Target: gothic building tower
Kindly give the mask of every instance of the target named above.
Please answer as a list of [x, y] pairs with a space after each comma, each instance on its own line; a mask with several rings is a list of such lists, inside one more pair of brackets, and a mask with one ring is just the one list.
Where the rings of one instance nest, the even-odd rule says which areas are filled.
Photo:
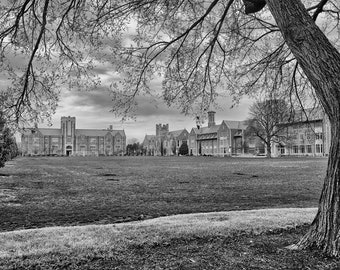
[[76, 136], [75, 135], [76, 119], [77, 118], [68, 116], [69, 117], [61, 117], [61, 121], [62, 139], [62, 151], [63, 155], [67, 155], [68, 156], [72, 155], [73, 152], [76, 151], [75, 147], [76, 143], [75, 140]]
[[213, 111], [209, 111], [208, 114], [208, 127], [215, 126], [215, 113], [217, 112]]

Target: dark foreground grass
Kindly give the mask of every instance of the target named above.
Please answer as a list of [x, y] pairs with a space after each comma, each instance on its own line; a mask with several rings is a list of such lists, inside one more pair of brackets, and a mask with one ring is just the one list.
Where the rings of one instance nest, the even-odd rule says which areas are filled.
[[291, 207], [316, 207], [321, 189], [326, 166], [326, 158], [285, 158], [268, 160], [253, 158], [173, 157], [103, 157], [95, 158], [37, 157], [35, 158], [18, 158], [0, 171], [0, 231], [8, 231], [17, 229], [86, 224], [107, 224], [176, 214], [251, 209]]
[[301, 226], [296, 228], [275, 230], [259, 234], [247, 233], [237, 233], [227, 236], [188, 237], [172, 238], [162, 242], [128, 245], [123, 249], [92, 250], [88, 249], [80, 250], [68, 253], [51, 253], [41, 256], [11, 257], [0, 261], [0, 269], [115, 269], [221, 269], [244, 270], [261, 269], [265, 270], [274, 269], [290, 269], [294, 270], [303, 269], [314, 270], [340, 269], [340, 260], [324, 257], [316, 250], [298, 251], [291, 251], [284, 248], [295, 241], [306, 231], [307, 226]]

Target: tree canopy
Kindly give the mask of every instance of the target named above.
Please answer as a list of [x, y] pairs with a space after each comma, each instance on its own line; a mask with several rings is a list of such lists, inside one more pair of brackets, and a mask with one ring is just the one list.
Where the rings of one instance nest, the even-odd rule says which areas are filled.
[[[2, 1], [0, 5], [0, 62], [3, 71], [1, 76], [6, 76], [7, 88], [1, 91], [1, 98], [8, 120], [34, 120], [49, 117], [54, 112], [63, 89], [71, 88], [88, 89], [98, 86], [100, 80], [95, 73], [95, 67], [105, 62], [110, 63], [119, 78], [110, 85], [113, 111], [122, 116], [133, 114], [136, 104], [135, 96], [147, 93], [161, 96], [170, 105], [176, 104], [183, 113], [204, 111], [217, 97], [227, 93], [232, 95], [236, 104], [241, 95], [258, 93], [267, 89], [271, 91], [287, 91], [292, 98], [292, 102], [302, 102], [304, 95], [314, 94], [305, 76], [281, 35], [280, 30], [267, 8], [253, 15], [246, 15], [243, 1], [233, 0], [188, 1], [180, 0], [173, 1], [159, 0], [144, 1], [128, 0], [123, 1], [107, 0], [98, 1], [78, 0], [18, 0], [14, 1]], [[339, 48], [338, 18], [340, 9], [338, 1], [309, 1], [303, 1], [312, 18], [319, 21], [320, 26], [336, 48]], [[150, 86], [151, 81], [162, 77], [163, 92], [155, 92]], [[263, 8], [263, 1], [245, 1], [248, 12], [256, 11], [251, 3], [259, 2]]]
[[249, 109], [250, 114], [248, 122], [249, 126], [247, 132], [251, 134], [255, 134], [261, 141], [265, 143], [267, 151], [267, 157], [271, 157], [271, 147], [272, 143], [276, 142], [280, 142], [280, 137], [282, 136], [282, 132], [285, 128], [285, 124], [292, 122], [294, 117], [294, 112], [291, 111], [287, 103], [282, 99], [267, 99], [267, 100], [255, 102]]

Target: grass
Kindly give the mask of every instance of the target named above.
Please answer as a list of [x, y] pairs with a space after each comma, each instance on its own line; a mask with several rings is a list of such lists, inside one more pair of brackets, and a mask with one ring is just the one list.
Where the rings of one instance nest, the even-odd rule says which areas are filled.
[[316, 207], [321, 189], [326, 165], [326, 159], [299, 158], [266, 160], [262, 159], [217, 158], [209, 157], [108, 157], [92, 158], [40, 157], [38, 158], [19, 158], [0, 171], [4, 176], [0, 176], [0, 231], [8, 231], [20, 229], [87, 224], [106, 224], [159, 217], [176, 214], [271, 208], [300, 207]]
[[249, 158], [178, 157], [164, 158], [144, 157], [74, 158], [58, 157], [50, 158], [40, 157], [36, 158], [19, 158], [0, 171], [0, 246], [0, 269], [237, 269], [340, 269], [340, 261], [322, 256], [317, 250], [293, 251], [284, 248], [300, 239], [315, 214], [326, 166], [326, 158], [285, 158], [272, 160]]
[[73, 227], [64, 227], [37, 229], [0, 233], [0, 242], [4, 243], [0, 248], [0, 269], [320, 269], [325, 266], [330, 267], [340, 266], [337, 260], [322, 257], [316, 252], [293, 252], [283, 248], [295, 240], [305, 231], [306, 227], [301, 225], [311, 221], [317, 209], [292, 209], [279, 209], [236, 211], [216, 213], [181, 215], [137, 222], [124, 223], [112, 225], [93, 225]]

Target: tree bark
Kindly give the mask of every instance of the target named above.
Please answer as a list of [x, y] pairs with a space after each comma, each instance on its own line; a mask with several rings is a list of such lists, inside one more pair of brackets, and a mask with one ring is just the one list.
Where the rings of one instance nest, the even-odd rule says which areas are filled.
[[269, 136], [267, 136], [266, 147], [266, 152], [267, 152], [266, 154], [267, 158], [271, 158], [271, 137]]
[[303, 238], [296, 244], [291, 246], [292, 249], [298, 249], [310, 247], [317, 247], [329, 256], [340, 256], [340, 192], [339, 188], [340, 184], [340, 80], [340, 54], [317, 26], [300, 0], [267, 0], [267, 4], [280, 29], [285, 40], [304, 72], [315, 89], [316, 94], [329, 118], [331, 125], [331, 143], [328, 161], [327, 171], [319, 203], [318, 212], [309, 230]]

